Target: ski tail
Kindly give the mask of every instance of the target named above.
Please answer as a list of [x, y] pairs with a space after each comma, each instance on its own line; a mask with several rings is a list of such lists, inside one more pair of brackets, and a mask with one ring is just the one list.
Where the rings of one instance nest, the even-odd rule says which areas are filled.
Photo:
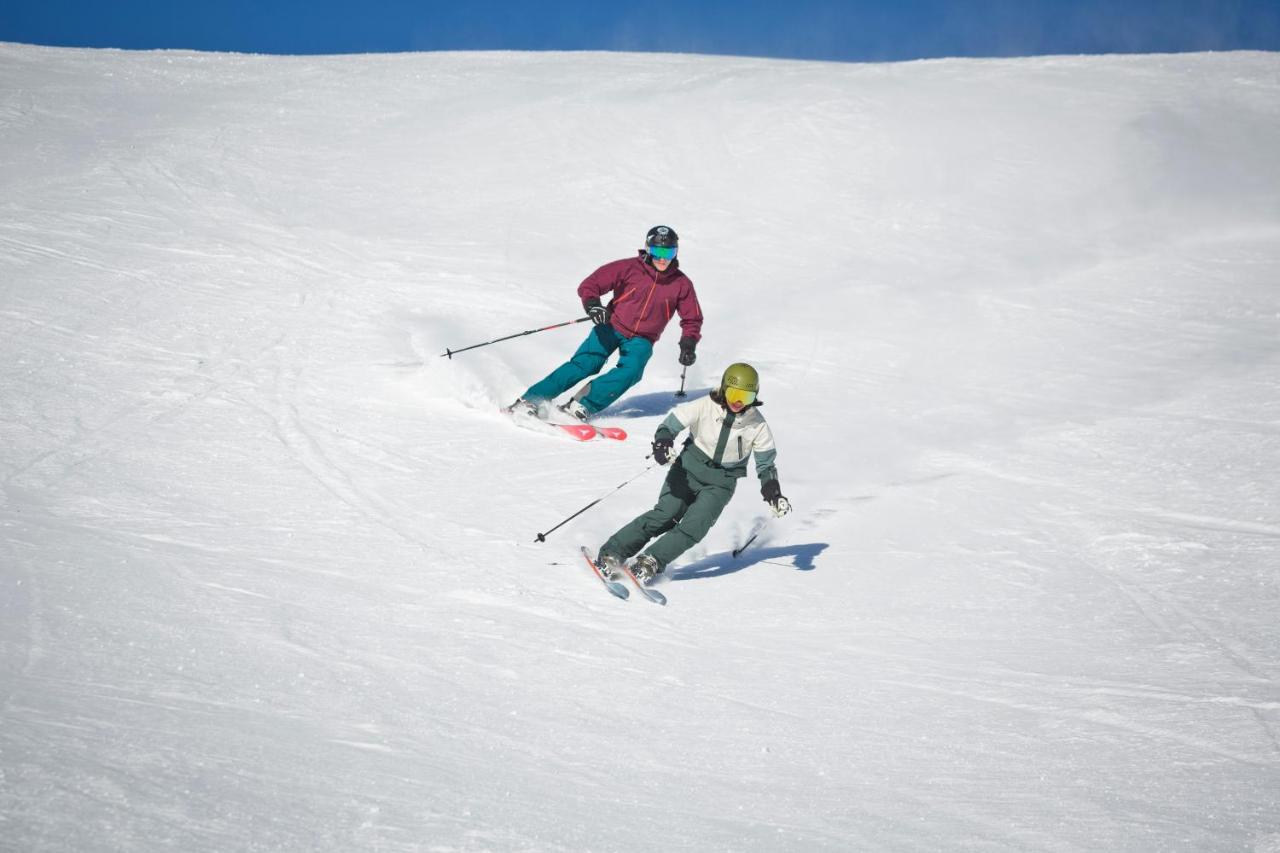
[[660, 592], [645, 585], [634, 573], [630, 565], [627, 564], [623, 566], [623, 571], [645, 598], [653, 603], [661, 605], [667, 605], [667, 598]]

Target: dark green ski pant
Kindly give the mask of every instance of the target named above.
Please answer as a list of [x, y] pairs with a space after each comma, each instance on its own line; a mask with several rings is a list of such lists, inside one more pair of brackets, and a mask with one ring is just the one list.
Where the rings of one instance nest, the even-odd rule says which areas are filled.
[[731, 477], [717, 476], [714, 482], [707, 482], [686, 470], [682, 457], [674, 462], [666, 478], [657, 503], [652, 510], [638, 516], [610, 537], [600, 549], [601, 554], [611, 553], [623, 560], [630, 559], [655, 537], [660, 537], [646, 550], [663, 568], [706, 536], [733, 496], [737, 480]]

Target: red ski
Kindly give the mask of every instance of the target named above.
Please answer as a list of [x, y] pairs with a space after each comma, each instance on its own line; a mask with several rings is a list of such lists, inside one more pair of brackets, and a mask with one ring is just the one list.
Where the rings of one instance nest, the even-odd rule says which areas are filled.
[[627, 432], [620, 427], [596, 426], [585, 422], [565, 423], [552, 422], [530, 415], [503, 408], [501, 412], [507, 415], [519, 426], [536, 431], [564, 434], [578, 441], [588, 441], [598, 438], [602, 438], [621, 441], [627, 438]]
[[585, 423], [566, 424], [552, 423], [530, 415], [522, 414], [503, 408], [498, 411], [509, 416], [516, 425], [533, 431], [566, 436], [579, 441], [590, 441], [597, 437], [598, 433], [595, 427]]

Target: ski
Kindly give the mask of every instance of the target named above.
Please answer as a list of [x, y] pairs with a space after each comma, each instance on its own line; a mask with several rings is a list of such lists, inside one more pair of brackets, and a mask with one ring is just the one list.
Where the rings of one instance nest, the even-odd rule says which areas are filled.
[[644, 585], [636, 576], [632, 571], [629, 564], [624, 564], [623, 570], [643, 596], [651, 602], [661, 605], [667, 605], [667, 598], [660, 592]]
[[602, 438], [620, 441], [626, 440], [628, 435], [624, 428], [609, 426], [603, 426], [586, 422], [575, 421], [568, 423], [553, 421], [539, 416], [539, 420], [566, 430], [585, 426], [592, 431], [592, 438]]
[[579, 441], [588, 441], [599, 438], [621, 441], [626, 440], [629, 434], [621, 427], [598, 426], [583, 422], [565, 423], [550, 421], [538, 416], [521, 413], [504, 407], [499, 410], [508, 416], [516, 425], [536, 431], [556, 433], [563, 433]]
[[626, 440], [627, 434], [625, 430], [619, 427], [599, 426], [584, 422], [564, 423], [549, 421], [541, 421], [546, 424], [566, 431], [584, 441], [595, 439], [606, 439], [620, 441]]
[[619, 441], [626, 440], [627, 436], [627, 432], [623, 429], [619, 427], [595, 426], [594, 428], [599, 435], [605, 438]]
[[585, 423], [565, 424], [549, 422], [538, 418], [513, 412], [504, 408], [499, 411], [507, 415], [517, 426], [534, 431], [566, 436], [579, 441], [590, 441], [596, 438], [598, 433], [595, 427]]
[[589, 441], [597, 437], [598, 432], [593, 426], [584, 423], [574, 424], [566, 424], [552, 423], [548, 422], [549, 426], [560, 430], [574, 438], [580, 441]]
[[616, 581], [610, 580], [604, 576], [590, 552], [585, 546], [580, 548], [582, 554], [588, 565], [596, 576], [605, 586], [608, 591], [615, 596], [624, 600], [628, 599], [629, 595], [629, 591], [625, 585]]

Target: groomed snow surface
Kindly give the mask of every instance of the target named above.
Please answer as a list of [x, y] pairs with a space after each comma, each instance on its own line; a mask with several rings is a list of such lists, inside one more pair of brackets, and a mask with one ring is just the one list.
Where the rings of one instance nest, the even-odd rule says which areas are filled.
[[[0, 849], [18, 851], [933, 851], [1280, 851], [1280, 54], [1251, 53], [846, 65], [666, 55], [468, 53], [301, 58], [0, 47]], [[655, 500], [663, 473], [653, 469], [537, 544], [534, 536], [645, 469], [649, 438], [680, 385], [673, 325], [640, 384], [606, 413], [632, 439], [581, 444], [516, 428], [495, 411], [568, 356], [587, 331], [585, 323], [442, 358], [459, 347], [581, 316], [574, 289], [599, 264], [632, 254], [658, 222], [674, 225], [708, 319], [687, 387], [702, 395], [733, 360], [759, 367], [784, 491], [796, 507], [736, 560], [731, 554], [766, 510], [751, 476], [706, 541], [670, 568], [666, 608], [609, 597], [577, 558]]]

